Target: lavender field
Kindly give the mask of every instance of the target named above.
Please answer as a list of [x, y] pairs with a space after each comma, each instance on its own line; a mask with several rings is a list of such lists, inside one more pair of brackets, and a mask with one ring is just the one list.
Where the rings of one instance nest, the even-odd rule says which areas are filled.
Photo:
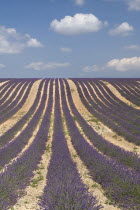
[[140, 79], [93, 79], [89, 78], [57, 79], [12, 79], [0, 79], [0, 210], [24, 210], [28, 209], [33, 210], [97, 210], [99, 209], [112, 210], [122, 209], [127, 210], [140, 210]]

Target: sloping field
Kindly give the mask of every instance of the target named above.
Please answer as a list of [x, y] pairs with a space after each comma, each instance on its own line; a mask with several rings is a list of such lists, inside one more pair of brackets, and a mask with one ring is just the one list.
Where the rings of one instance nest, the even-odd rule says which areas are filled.
[[127, 210], [133, 209], [140, 210], [140, 79], [35, 79], [1, 79], [0, 82], [0, 210], [24, 210], [28, 209], [33, 210], [95, 210], [101, 209], [112, 210], [122, 209]]

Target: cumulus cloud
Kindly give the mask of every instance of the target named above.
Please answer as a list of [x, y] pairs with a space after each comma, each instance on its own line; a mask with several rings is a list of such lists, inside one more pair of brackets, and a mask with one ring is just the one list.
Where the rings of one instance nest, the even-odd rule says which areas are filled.
[[111, 70], [111, 71], [113, 70], [122, 72], [133, 71], [140, 71], [140, 57], [130, 57], [130, 58], [114, 59], [113, 59], [102, 65], [96, 65], [96, 64], [88, 66], [83, 67], [82, 71], [87, 73], [94, 72], [104, 72], [104, 74], [106, 70]]
[[67, 53], [72, 52], [72, 49], [67, 47], [62, 47], [61, 46], [60, 51]]
[[109, 68], [114, 69], [118, 71], [125, 72], [131, 70], [139, 70], [140, 72], [140, 57], [131, 57], [131, 58], [115, 59], [112, 60], [108, 62], [106, 66]]
[[0, 26], [0, 53], [3, 54], [14, 54], [22, 52], [25, 48], [32, 47], [42, 47], [42, 45], [37, 39], [33, 38], [28, 34], [20, 34], [15, 30], [17, 29], [11, 28], [7, 28], [4, 26]]
[[60, 21], [56, 19], [52, 21], [50, 25], [51, 29], [58, 33], [65, 35], [76, 35], [88, 33], [92, 32], [96, 32], [98, 31], [106, 25], [107, 25], [107, 22], [103, 22], [98, 19], [95, 15], [91, 14], [86, 14], [78, 13], [80, 14], [76, 14], [72, 17], [73, 16], [66, 16], [62, 19]]
[[85, 1], [86, 0], [74, 0], [76, 5], [80, 5], [78, 6], [84, 5]]
[[7, 67], [4, 65], [4, 64], [0, 64], [0, 69]]
[[133, 26], [132, 26], [128, 23], [126, 22], [124, 22], [122, 23], [115, 28], [109, 31], [109, 34], [112, 35], [117, 35], [126, 36], [130, 34], [130, 31], [131, 33], [134, 29]]
[[29, 69], [38, 70], [49, 70], [53, 69], [62, 68], [70, 66], [70, 63], [66, 62], [67, 63], [63, 63], [51, 62], [47, 63], [39, 62], [34, 62], [32, 63], [31, 63], [25, 66], [25, 68]]
[[96, 72], [102, 69], [97, 65], [93, 65], [89, 66], [90, 65], [83, 67], [83, 72]]
[[140, 9], [140, 0], [127, 0], [127, 2], [129, 10], [134, 10], [139, 11]]
[[140, 50], [140, 45], [127, 45], [129, 46], [124, 46], [124, 49], [129, 50]]

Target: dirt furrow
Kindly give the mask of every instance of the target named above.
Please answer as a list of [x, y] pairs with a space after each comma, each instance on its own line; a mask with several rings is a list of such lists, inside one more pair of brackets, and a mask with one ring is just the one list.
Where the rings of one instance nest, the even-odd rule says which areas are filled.
[[132, 86], [131, 86], [128, 84], [121, 84], [122, 86], [123, 87], [131, 94], [135, 96], [135, 94], [131, 92], [132, 89], [135, 93], [135, 91]]
[[[94, 89], [94, 88], [90, 82], [88, 82], [89, 85], [94, 92], [97, 98], [107, 107], [109, 106], [98, 96], [98, 95]], [[85, 86], [92, 99], [93, 101], [94, 99], [92, 95], [91, 95], [86, 85]], [[98, 90], [101, 94], [102, 96], [103, 94], [102, 93], [96, 84], [94, 84]], [[109, 102], [109, 101], [108, 100], [108, 102]]]
[[7, 80], [3, 82], [0, 82], [0, 86], [1, 86], [9, 81], [10, 80]]
[[3, 82], [0, 82], [0, 86], [4, 84], [10, 80], [7, 80]]
[[[126, 85], [135, 92], [138, 91], [139, 91], [139, 90], [138, 86], [137, 86], [133, 84], [134, 85], [128, 84]], [[135, 89], [136, 87], [136, 91]], [[125, 87], [126, 87], [126, 86], [125, 85]], [[131, 90], [130, 89], [130, 91], [131, 91]], [[137, 93], [138, 93], [139, 92], [137, 92]]]
[[[0, 100], [3, 99], [3, 98], [12, 87], [14, 84], [14, 83], [9, 86], [11, 87], [6, 87], [10, 84], [8, 84], [0, 90], [0, 94], [2, 92], [4, 88], [6, 88], [5, 92], [3, 94], [0, 98]], [[15, 86], [14, 90], [16, 88]]]
[[[10, 104], [8, 106], [12, 103], [14, 102], [14, 99], [15, 101], [18, 96], [24, 84], [19, 88], [17, 87], [21, 84], [20, 83], [18, 84], [17, 85], [11, 92], [3, 103], [0, 104], [3, 105], [12, 95], [15, 91], [17, 91], [17, 93]], [[6, 95], [4, 94], [2, 98], [1, 99]], [[8, 88], [8, 90], [9, 90], [9, 89]], [[16, 89], [17, 89], [18, 90], [16, 90]], [[6, 90], [6, 92], [7, 92], [7, 91]], [[19, 102], [18, 101], [18, 103], [19, 103]]]
[[140, 88], [138, 86], [134, 85], [134, 89], [135, 88], [138, 90], [136, 91], [140, 91]]
[[[110, 104], [111, 106], [111, 103], [105, 96], [97, 85], [95, 84], [97, 88], [103, 97], [105, 97], [105, 98]], [[102, 103], [103, 103], [108, 107], [110, 108], [103, 100]], [[92, 87], [91, 83], [88, 82], [91, 87]], [[103, 87], [103, 89], [104, 89], [104, 88]], [[106, 92], [106, 91], [105, 90], [105, 92]]]
[[[102, 84], [101, 82], [100, 84], [106, 93], [111, 99], [117, 103], [119, 102], [116, 102], [112, 96], [110, 95], [109, 94], [105, 88]], [[106, 83], [105, 82], [105, 84], [106, 84]]]

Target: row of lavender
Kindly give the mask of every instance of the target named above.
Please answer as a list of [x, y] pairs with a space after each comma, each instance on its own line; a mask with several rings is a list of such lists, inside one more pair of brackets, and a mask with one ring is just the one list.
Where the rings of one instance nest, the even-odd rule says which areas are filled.
[[[61, 118], [60, 109], [60, 104], [56, 103], [56, 110], [55, 112], [57, 116], [55, 122], [55, 128], [60, 124], [60, 129], [56, 128], [56, 132], [54, 133], [53, 150], [54, 157], [58, 159], [58, 163], [54, 165], [60, 165], [59, 160], [65, 163], [60, 166], [60, 170], [56, 169], [58, 178], [56, 178], [53, 173], [54, 180], [51, 181], [51, 186], [55, 179], [58, 184], [58, 190], [56, 190], [55, 184], [53, 192], [57, 194], [58, 201], [56, 206], [56, 199], [51, 198], [51, 203], [44, 204], [44, 200], [42, 205], [47, 205], [55, 207], [52, 209], [57, 209], [57, 207], [68, 209], [77, 209], [81, 208], [88, 209], [99, 209], [101, 206], [92, 207], [96, 204], [96, 200], [88, 193], [86, 188], [82, 182], [79, 175], [75, 165], [72, 161], [66, 145], [66, 142], [62, 128], [62, 124], [59, 123]], [[22, 195], [23, 191], [30, 181], [33, 174], [33, 170], [37, 169], [37, 164], [41, 158], [41, 156], [43, 153], [47, 139], [51, 112], [52, 106], [52, 95], [53, 81], [51, 80], [49, 95], [48, 106], [45, 113], [41, 126], [38, 133], [30, 147], [11, 165], [7, 167], [7, 168], [4, 172], [0, 174], [0, 184], [1, 188], [0, 192], [1, 196], [0, 201], [0, 209], [6, 209], [15, 204], [18, 198]], [[8, 143], [0, 150], [1, 160], [1, 166], [2, 166], [9, 162], [12, 158], [17, 156], [23, 148], [29, 139], [32, 133], [35, 128], [35, 124], [37, 124], [41, 117], [41, 114], [44, 109], [45, 104], [46, 100], [46, 94], [48, 86], [48, 80], [45, 84], [40, 106], [25, 130], [16, 138], [12, 142]], [[65, 179], [61, 179], [63, 183], [59, 183], [59, 178], [63, 172], [63, 169], [65, 169]], [[56, 88], [56, 101], [59, 100], [58, 92], [58, 82]], [[62, 142], [57, 141], [59, 136], [60, 140], [62, 136], [64, 137]], [[63, 187], [63, 192], [60, 191], [59, 187]], [[45, 81], [41, 81], [40, 88], [43, 83]], [[36, 99], [37, 99], [40, 93], [39, 90]], [[63, 150], [62, 151], [61, 156], [59, 149]], [[65, 195], [68, 198], [66, 203]], [[71, 171], [73, 171], [73, 175], [72, 177]], [[64, 160], [67, 156], [67, 161]], [[66, 183], [69, 179], [69, 184]], [[50, 173], [48, 176], [50, 176], [51, 172], [49, 169]], [[47, 197], [48, 201], [49, 199], [48, 195]], [[50, 167], [52, 167], [52, 163]], [[72, 185], [74, 182], [74, 186]]]
[[[132, 153], [126, 152], [124, 150], [109, 143], [95, 132], [82, 117], [76, 108], [73, 102], [69, 86], [66, 80], [60, 80], [60, 87], [62, 106], [72, 143], [78, 154], [81, 159], [87, 167], [90, 172], [91, 177], [103, 187], [108, 198], [115, 204], [120, 206], [125, 209], [140, 209], [139, 199], [140, 201], [140, 177], [139, 173], [140, 169], [140, 161], [138, 157]], [[55, 80], [55, 118], [52, 151], [52, 156], [47, 176], [47, 184], [45, 188], [39, 204], [45, 209], [100, 209], [100, 206], [95, 206], [97, 200], [87, 193], [87, 188], [83, 185], [75, 165], [72, 161], [67, 146], [62, 125], [62, 119], [60, 108], [60, 101], [58, 87], [58, 80]], [[25, 151], [21, 157], [16, 160], [13, 164], [9, 166], [5, 172], [0, 174], [0, 209], [6, 209], [16, 203], [18, 197], [22, 196], [22, 193], [25, 188], [30, 182], [34, 170], [37, 169], [37, 165], [40, 161], [46, 145], [49, 127], [53, 101], [53, 79], [50, 82], [49, 96], [47, 108], [40, 128], [34, 140], [29, 148]], [[0, 162], [2, 167], [12, 159], [12, 158], [17, 156], [27, 143], [34, 130], [37, 125], [45, 107], [47, 89], [49, 86], [49, 81], [43, 80], [40, 84], [36, 99], [29, 111], [30, 115], [32, 118], [25, 131], [20, 134], [21, 136], [10, 143], [7, 142], [1, 150], [1, 159], [5, 160]], [[67, 104], [66, 97], [68, 97], [68, 101], [74, 116], [79, 124], [94, 146], [104, 154], [101, 154], [87, 143], [76, 126], [75, 121], [71, 115]], [[43, 95], [38, 110], [32, 115], [39, 102], [40, 94], [44, 83]], [[24, 121], [21, 120], [19, 126], [23, 125]], [[26, 114], [25, 122], [28, 118], [28, 115]], [[64, 84], [67, 88], [65, 93]]]
[[76, 164], [72, 161], [69, 150], [67, 145], [62, 123], [62, 117], [60, 107], [60, 100], [58, 84], [58, 80], [55, 80], [56, 84], [55, 85], [55, 102], [54, 125], [54, 129], [52, 147], [52, 155], [46, 179], [47, 179], [47, 184], [44, 190], [43, 195], [40, 200], [40, 204], [43, 209], [47, 210], [54, 209], [52, 210], [65, 209], [87, 209], [89, 210], [100, 209], [100, 205], [95, 207], [96, 202], [95, 198], [90, 195], [87, 191], [87, 189], [81, 181], [80, 176], [76, 168]]
[[[1, 163], [2, 167], [4, 164], [9, 162], [11, 158], [16, 157], [27, 143], [30, 137], [33, 133], [33, 131], [41, 118], [42, 115], [43, 119], [39, 129], [33, 141], [30, 146], [26, 149], [24, 153], [15, 160], [12, 164], [8, 165], [5, 171], [0, 173], [0, 209], [7, 209], [14, 205], [17, 201], [17, 199], [23, 195], [23, 192], [26, 186], [28, 186], [31, 181], [31, 179], [34, 175], [33, 171], [37, 169], [40, 162], [43, 154], [45, 150], [45, 146], [48, 138], [47, 138], [50, 125], [50, 120], [53, 100], [52, 96], [53, 92], [53, 81], [50, 82], [49, 96], [48, 101], [47, 108], [43, 117], [42, 114], [45, 107], [47, 96], [47, 92], [48, 84], [49, 80], [45, 80], [41, 82], [45, 84], [43, 94], [42, 99], [41, 97], [41, 102], [38, 109], [32, 118], [32, 119], [28, 125], [25, 133], [25, 129], [20, 135], [20, 137], [14, 139], [12, 142], [7, 144], [1, 151], [1, 159], [2, 159]], [[41, 90], [39, 87], [39, 89], [36, 100], [37, 101]]]
[[[133, 108], [133, 112], [131, 108], [132, 107], [120, 106], [116, 101], [112, 101], [112, 99], [100, 84], [99, 81], [97, 84], [97, 82], [92, 84], [95, 90], [96, 89], [98, 88], [97, 93], [100, 98], [104, 103], [107, 107], [103, 106], [100, 102], [102, 109], [104, 109], [105, 110], [111, 119], [119, 125], [122, 126], [133, 134], [133, 135], [138, 136], [140, 135], [140, 129], [139, 131], [140, 125], [140, 120], [139, 115], [138, 117], [139, 111], [134, 109]], [[122, 118], [123, 115], [123, 120]], [[100, 89], [100, 93], [99, 91]]]
[[[8, 85], [7, 84], [6, 88], [0, 88], [4, 91], [2, 92], [5, 93], [4, 95], [0, 100], [0, 111], [4, 106], [2, 105], [6, 102], [5, 101], [10, 94], [14, 89], [15, 88], [19, 87], [18, 86], [18, 84], [20, 88], [22, 84], [20, 83], [13, 83]], [[16, 94], [18, 92], [16, 91], [13, 93]], [[14, 97], [13, 98], [16, 96], [15, 94]], [[6, 100], [8, 101], [10, 99]], [[7, 102], [5, 103], [8, 104]], [[2, 94], [1, 95], [2, 97]], [[6, 108], [6, 105], [5, 106]]]
[[[107, 99], [108, 94], [100, 88], [102, 87], [96, 82], [96, 84], [91, 80], [85, 79], [73, 79], [77, 88], [80, 97], [83, 104], [85, 105], [89, 112], [99, 119], [99, 120], [105, 124], [113, 130], [120, 135], [125, 137], [127, 141], [133, 142], [139, 145], [140, 143], [139, 118], [138, 114], [140, 110], [134, 110], [136, 109], [130, 107], [126, 109], [125, 110], [125, 116], [124, 113], [124, 107], [119, 106], [118, 102], [114, 101], [114, 105], [110, 100], [111, 99]], [[96, 86], [97, 85], [104, 94], [104, 97]], [[92, 85], [96, 92], [96, 95], [91, 87]], [[99, 96], [101, 100], [98, 99]], [[129, 108], [130, 112], [128, 110]]]
[[[17, 84], [17, 83], [11, 85], [6, 92], [6, 94], [4, 94], [4, 98], [3, 96], [0, 102], [1, 106], [0, 104], [0, 114], [4, 116], [7, 113], [15, 107], [19, 102], [19, 101], [23, 95], [26, 88], [27, 88], [28, 84], [25, 83], [27, 82], [23, 83], [22, 82], [20, 83]], [[11, 95], [9, 98], [10, 93]], [[8, 101], [7, 99], [8, 97]], [[7, 90], [7, 87], [6, 88]]]
[[[110, 108], [111, 111], [112, 109], [112, 114], [115, 113], [115, 115], [119, 117], [120, 119], [122, 116], [120, 112], [120, 107], [122, 112], [123, 110], [123, 112], [125, 116], [124, 120], [126, 121], [124, 122], [130, 122], [136, 124], [134, 125], [138, 125], [140, 124], [136, 121], [135, 121], [138, 115], [136, 115], [140, 112], [136, 110], [135, 109], [130, 107], [131, 106], [126, 106], [126, 104], [122, 102], [122, 101], [118, 99], [120, 98], [115, 97], [115, 100], [113, 97], [108, 90], [108, 89], [105, 85], [104, 83], [99, 84], [101, 83], [99, 82], [100, 81], [92, 83], [94, 88], [98, 91], [98, 96], [100, 95], [101, 100]], [[133, 120], [132, 115], [134, 115], [134, 119]], [[98, 88], [99, 90], [96, 89]], [[111, 109], [110, 107], [111, 105]]]
[[[53, 159], [57, 158], [58, 162], [57, 164], [54, 167], [57, 172], [57, 177], [52, 174], [50, 169], [48, 175], [49, 176], [51, 175], [51, 182], [49, 182], [51, 185], [50, 189], [51, 191], [55, 180], [58, 185], [58, 191], [55, 184], [53, 192], [55, 194], [57, 192], [55, 199], [54, 200], [51, 193], [49, 198], [47, 195], [47, 200], [51, 199], [51, 201], [44, 204], [44, 199], [41, 205], [46, 205], [50, 208], [57, 209], [58, 207], [66, 209], [84, 209], [99, 209], [100, 206], [93, 207], [96, 203], [95, 198], [90, 195], [81, 180], [75, 165], [72, 161], [66, 143], [63, 130], [62, 131], [62, 124], [60, 124], [61, 117], [60, 110], [60, 104], [55, 102], [56, 106], [56, 118], [55, 122], [56, 132], [54, 132], [53, 149], [54, 158], [52, 158], [52, 162], [54, 161]], [[16, 203], [17, 199], [21, 196], [23, 191], [28, 184], [30, 180], [33, 175], [33, 170], [36, 169], [38, 163], [40, 158], [43, 153], [43, 149], [45, 149], [45, 138], [47, 142], [48, 131], [49, 127], [50, 115], [52, 107], [52, 87], [53, 81], [51, 81], [49, 96], [48, 107], [45, 113], [44, 118], [39, 131], [35, 139], [30, 147], [24, 152], [22, 156], [15, 161], [12, 165], [8, 166], [6, 170], [1, 175], [0, 184], [1, 188], [0, 192], [1, 196], [0, 205], [1, 209], [6, 209]], [[6, 151], [1, 150], [3, 158], [1, 159], [9, 161], [12, 157], [12, 153], [15, 157], [21, 151], [23, 147], [23, 143], [21, 143], [25, 141], [25, 136], [22, 136], [22, 132], [20, 138], [16, 138], [10, 143], [6, 145]], [[43, 97], [42, 98], [40, 107], [42, 107], [41, 111], [44, 109], [44, 105], [46, 100], [45, 97], [46, 96], [45, 91], [47, 88], [47, 82], [45, 85]], [[34, 114], [30, 124], [33, 125], [33, 121], [35, 117], [39, 120], [41, 116]], [[32, 128], [30, 132], [31, 126], [28, 125], [28, 129], [23, 131], [27, 133], [27, 134], [32, 133]], [[64, 178], [66, 179], [61, 179], [62, 183], [58, 182], [61, 175], [64, 171], [65, 168]], [[56, 88], [56, 101], [59, 100], [58, 92], [58, 82]], [[58, 141], [58, 137], [61, 141], [63, 135], [62, 143]], [[37, 112], [41, 114], [39, 108]], [[58, 129], [58, 125], [61, 125], [60, 127], [61, 129]], [[56, 166], [60, 166], [60, 169], [56, 168]], [[27, 139], [29, 139], [29, 135], [27, 135]], [[59, 188], [63, 188], [63, 192]], [[61, 154], [59, 149], [63, 152]], [[59, 159], [63, 164], [61, 165]], [[51, 168], [53, 164], [49, 167]], [[61, 196], [59, 195], [61, 191]], [[44, 139], [44, 142], [41, 141]], [[66, 196], [67, 198], [67, 203], [66, 200]]]
[[111, 83], [122, 95], [123, 96], [130, 101], [138, 106], [140, 106], [140, 79], [117, 79], [119, 80], [112, 79], [108, 79], [110, 80], [105, 80]]
[[[10, 108], [14, 107], [13, 105], [10, 107], [8, 107], [15, 100], [18, 95], [18, 97], [19, 100], [23, 97], [24, 90], [28, 87], [28, 86], [32, 81], [32, 83], [36, 81], [38, 79], [12, 79], [5, 82], [5, 83], [0, 86], [0, 111], [1, 113], [6, 112], [7, 106], [8, 108], [7, 113], [10, 109]], [[16, 99], [17, 105], [19, 101], [18, 100], [17, 101]], [[0, 78], [0, 82], [1, 84], [1, 80]], [[16, 106], [16, 103], [15, 104]]]
[[107, 92], [106, 96], [107, 98], [107, 93], [110, 98], [109, 101], [110, 99], [112, 103], [117, 105], [114, 107], [113, 108], [113, 109], [117, 109], [118, 113], [119, 112], [121, 111], [122, 113], [120, 115], [120, 117], [123, 112], [124, 118], [122, 119], [129, 121], [127, 122], [131, 122], [131, 124], [135, 125], [139, 125], [140, 121], [139, 123], [140, 118], [139, 115], [140, 111], [137, 109], [135, 109], [135, 108], [128, 105], [121, 100], [113, 94], [110, 90], [104, 83], [105, 82], [99, 81], [98, 80], [98, 85], [102, 86], [105, 90]]
[[16, 83], [16, 84], [18, 83], [13, 80], [11, 81], [11, 80], [6, 82], [3, 84], [2, 82], [2, 85], [0, 87], [0, 98], [4, 96], [3, 95], [12, 85]]
[[132, 121], [133, 119], [131, 115], [133, 114], [134, 118], [138, 118], [137, 117], [139, 113], [139, 110], [135, 109], [135, 108], [128, 105], [121, 100], [113, 94], [109, 88], [103, 83], [105, 82], [99, 81], [98, 80], [98, 84], [99, 84], [104, 88], [108, 95], [109, 95], [111, 101], [112, 99], [113, 103], [115, 100], [116, 105], [116, 109], [118, 107], [117, 111], [118, 110], [119, 110], [121, 106], [121, 111], [122, 109], [126, 117], [128, 115], [129, 117], [129, 114]]
[[[140, 197], [140, 173], [139, 175], [140, 162], [139, 158], [131, 153], [126, 152], [122, 149], [111, 144], [110, 144], [102, 138], [90, 127], [84, 121], [76, 109], [73, 103], [70, 91], [69, 92], [69, 87], [65, 79], [65, 83], [67, 87], [67, 89], [65, 94], [63, 83], [61, 80], [62, 105], [66, 120], [70, 136], [71, 136], [72, 143], [77, 152], [79, 156], [86, 166], [90, 172], [91, 177], [103, 187], [105, 191], [106, 195], [112, 202], [125, 209], [140, 209], [140, 202], [139, 204]], [[70, 111], [67, 105], [66, 98], [66, 93], [67, 93], [68, 98], [72, 111], [77, 118], [80, 125], [86, 134], [90, 133], [89, 137], [94, 146], [100, 149], [106, 145], [107, 151], [108, 154], [104, 155], [100, 153], [95, 149], [89, 145], [82, 135], [77, 127], [73, 118], [70, 113]], [[131, 165], [132, 168], [128, 167], [126, 163], [125, 157], [132, 160], [138, 164], [136, 168]], [[110, 153], [115, 154], [113, 158], [110, 158], [105, 155], [111, 156]]]
[[[29, 140], [32, 136], [34, 131], [38, 124], [45, 106], [45, 95], [44, 93], [44, 98], [42, 98], [41, 103], [38, 109], [28, 124], [28, 126], [15, 138], [14, 139], [14, 140], [7, 143], [4, 140], [4, 143], [6, 143], [0, 150], [0, 168], [2, 168], [2, 167], [10, 162], [10, 160], [16, 157], [28, 143]], [[48, 81], [47, 81], [44, 88], [47, 89], [48, 83]]]
[[[115, 112], [115, 115], [119, 116], [120, 120], [121, 119], [118, 123], [123, 126], [127, 129], [132, 133], [134, 134], [132, 135], [140, 136], [140, 112], [139, 110], [134, 108], [134, 107], [129, 106], [125, 103], [124, 103], [121, 101], [116, 97], [116, 99], [114, 103], [111, 103], [111, 107], [114, 111], [114, 109], [118, 111]], [[107, 97], [107, 94], [105, 94], [103, 95]], [[108, 88], [105, 85], [104, 83], [104, 87]], [[108, 96], [111, 98], [111, 95]], [[136, 84], [138, 84], [137, 82]], [[123, 117], [123, 121], [122, 119]], [[98, 83], [99, 85], [99, 82]], [[117, 123], [117, 120], [116, 121]]]
[[13, 138], [18, 131], [22, 129], [22, 128], [29, 119], [32, 118], [33, 115], [38, 106], [41, 99], [41, 92], [43, 89], [43, 87], [45, 80], [42, 80], [39, 86], [37, 94], [35, 99], [32, 105], [27, 113], [19, 120], [18, 121], [17, 123], [1, 136], [0, 137], [0, 148], [1, 148], [7, 145]]
[[[3, 90], [0, 93], [1, 99], [0, 114], [1, 114], [0, 123], [1, 124], [3, 123], [15, 114], [23, 105], [26, 101], [33, 85], [35, 80], [31, 80], [31, 79], [26, 81], [22, 79], [17, 79], [19, 80], [11, 80], [7, 83], [9, 84], [3, 84], [5, 85], [4, 89], [2, 85], [0, 88]], [[13, 93], [9, 99], [7, 101], [6, 99], [10, 93], [13, 90], [15, 91]], [[19, 88], [21, 88], [19, 92], [18, 94], [18, 91]], [[15, 90], [14, 89], [16, 86], [18, 87]], [[4, 94], [7, 96], [2, 97], [3, 95]], [[4, 101], [2, 100], [4, 99], [5, 99]], [[5, 104], [4, 102], [5, 101]]]
[[[107, 113], [107, 114], [111, 113], [110, 116], [111, 119], [119, 125], [123, 126], [124, 128], [129, 130], [134, 135], [139, 136], [140, 133], [139, 128], [139, 122], [137, 122], [135, 118], [133, 120], [132, 118], [132, 114], [134, 113], [129, 114], [128, 110], [124, 112], [125, 111], [119, 108], [121, 108], [116, 102], [112, 103], [110, 97], [108, 97], [108, 100], [106, 99], [108, 95], [100, 85], [100, 88], [98, 83], [99, 90], [102, 91], [102, 95], [101, 92], [97, 91], [99, 93], [97, 93], [100, 98], [105, 104], [104, 106], [102, 103], [100, 103], [103, 110], [104, 109]], [[122, 112], [124, 117], [122, 120]], [[97, 88], [95, 87], [97, 86], [93, 85], [95, 89]]]
[[65, 79], [66, 91], [67, 95], [70, 106], [75, 120], [77, 121], [84, 132], [94, 146], [105, 155], [106, 155], [112, 158], [117, 159], [117, 161], [124, 164], [125, 165], [135, 169], [135, 170], [140, 172], [140, 160], [137, 155], [131, 152], [127, 152], [119, 147], [107, 141], [94, 130], [81, 115], [76, 108], [74, 103], [72, 99], [71, 91], [67, 81]]

